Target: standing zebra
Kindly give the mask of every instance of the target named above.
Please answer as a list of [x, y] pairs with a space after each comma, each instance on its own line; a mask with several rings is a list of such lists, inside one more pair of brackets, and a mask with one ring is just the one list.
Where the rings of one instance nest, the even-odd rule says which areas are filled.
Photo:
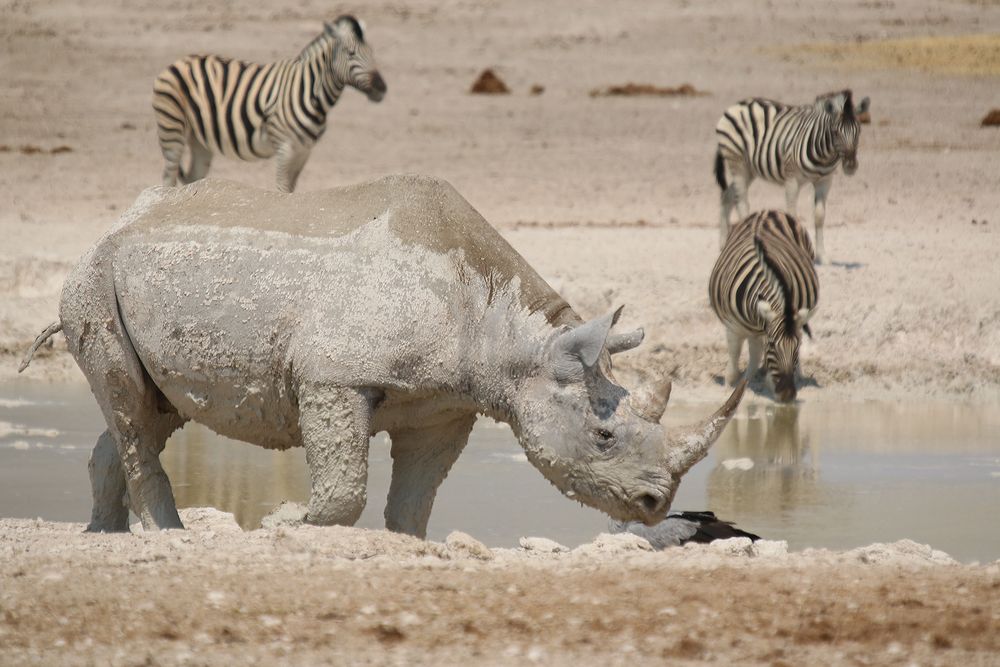
[[[157, 77], [154, 86], [153, 107], [156, 115], [159, 142], [166, 164], [163, 174], [164, 185], [175, 186], [178, 180], [186, 184], [205, 177], [215, 153], [250, 161], [277, 156], [277, 190], [291, 193], [312, 149], [325, 130], [327, 115], [347, 85], [353, 86], [374, 102], [382, 101], [387, 89], [359, 23], [353, 16], [341, 16], [310, 42], [296, 58], [261, 65], [214, 56], [189, 56], [172, 64]], [[185, 145], [191, 150], [191, 165], [187, 172], [180, 167]]]
[[793, 401], [796, 395], [795, 379], [802, 330], [811, 336], [807, 323], [818, 303], [818, 278], [813, 264], [814, 256], [812, 245], [804, 228], [794, 217], [778, 211], [756, 212], [733, 227], [712, 271], [709, 284], [709, 297], [713, 309], [726, 328], [729, 354], [725, 380], [733, 385], [739, 378], [739, 360], [744, 340], [749, 339], [748, 379], [754, 375], [760, 365], [762, 354], [776, 398], [782, 402]]
[[785, 187], [787, 212], [795, 216], [800, 186], [808, 181], [814, 186], [814, 218], [818, 263], [825, 260], [823, 229], [826, 200], [837, 165], [842, 162], [844, 174], [854, 175], [858, 165], [857, 156], [860, 128], [857, 116], [869, 109], [869, 98], [865, 97], [856, 108], [853, 103], [851, 90], [817, 96], [813, 105], [793, 106], [758, 98], [745, 100], [727, 109], [716, 126], [718, 145], [715, 161], [715, 176], [721, 190], [720, 246], [725, 244], [729, 226], [730, 211], [735, 207], [741, 220], [749, 214], [747, 187], [757, 177]]

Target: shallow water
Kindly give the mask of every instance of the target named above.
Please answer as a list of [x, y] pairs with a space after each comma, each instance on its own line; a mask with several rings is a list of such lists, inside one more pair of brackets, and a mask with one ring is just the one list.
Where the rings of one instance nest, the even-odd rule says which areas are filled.
[[[685, 477], [674, 503], [674, 509], [708, 509], [765, 538], [787, 540], [790, 548], [825, 547], [840, 549], [905, 538], [927, 543], [963, 561], [1000, 559], [1000, 407], [943, 403], [899, 404], [875, 403], [803, 404], [792, 407], [744, 405], [708, 457]], [[86, 522], [89, 518], [90, 496], [86, 465], [90, 450], [105, 425], [86, 386], [14, 383], [0, 386], [0, 516]], [[608, 526], [605, 516], [562, 497], [527, 461], [508, 428], [483, 419], [478, 422], [469, 445], [439, 492], [429, 527], [429, 539], [442, 540], [451, 530], [462, 529], [492, 546], [514, 546], [522, 535], [542, 535], [572, 546], [589, 540]], [[284, 499], [306, 502], [309, 484], [302, 451], [274, 452], [221, 438], [201, 427], [190, 424], [171, 438], [162, 457], [180, 507], [210, 505], [234, 513], [243, 527], [254, 528], [272, 507]], [[390, 472], [389, 442], [383, 433], [372, 441], [367, 506], [359, 525], [380, 528]], [[667, 423], [681, 423], [705, 417], [714, 406], [680, 405], [670, 406]]]

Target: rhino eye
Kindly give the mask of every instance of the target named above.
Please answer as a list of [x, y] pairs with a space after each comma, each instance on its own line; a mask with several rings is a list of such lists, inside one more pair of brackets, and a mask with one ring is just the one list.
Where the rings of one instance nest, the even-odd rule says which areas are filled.
[[614, 434], [606, 429], [596, 429], [594, 433], [596, 440], [597, 448], [603, 452], [610, 448], [614, 443]]

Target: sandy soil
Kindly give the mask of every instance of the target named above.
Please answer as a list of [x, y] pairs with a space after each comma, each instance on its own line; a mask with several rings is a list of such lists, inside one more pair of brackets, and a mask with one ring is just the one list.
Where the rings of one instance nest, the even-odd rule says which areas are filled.
[[[622, 363], [625, 381], [650, 373], [670, 373], [679, 400], [718, 400], [725, 353], [723, 330], [708, 307], [706, 288], [717, 247], [718, 192], [711, 172], [715, 122], [726, 105], [752, 94], [803, 103], [821, 92], [848, 87], [872, 98], [872, 124], [864, 127], [858, 175], [838, 178], [829, 199], [827, 247], [833, 262], [820, 268], [821, 306], [803, 355], [806, 401], [863, 399], [1000, 401], [1000, 175], [1000, 130], [978, 126], [997, 99], [996, 41], [980, 36], [1000, 27], [1000, 5], [994, 2], [771, 2], [755, 8], [749, 3], [447, 0], [369, 3], [263, 2], [0, 0], [0, 381], [13, 377], [17, 360], [38, 331], [56, 318], [60, 282], [78, 257], [161, 172], [149, 96], [155, 74], [183, 53], [209, 52], [262, 61], [295, 54], [335, 12], [353, 11], [365, 20], [390, 93], [380, 106], [349, 92], [331, 115], [331, 124], [299, 181], [300, 190], [316, 190], [401, 171], [432, 173], [450, 180], [587, 317], [627, 303], [625, 324], [645, 325], [648, 342]], [[263, 663], [497, 663], [661, 660], [755, 664], [996, 664], [998, 567], [953, 566], [908, 544], [872, 550], [889, 555], [872, 564], [863, 552], [782, 555], [779, 550], [731, 556], [704, 548], [659, 555], [594, 549], [568, 555], [498, 554], [489, 562], [455, 558], [447, 549], [377, 533], [279, 529], [245, 535], [216, 528], [161, 536], [82, 537], [77, 526], [5, 521], [0, 523], [0, 659], [3, 664], [230, 664], [234, 659]], [[30, 378], [82, 381], [60, 338], [31, 366]], [[630, 83], [671, 88], [687, 83], [706, 95], [671, 97], [590, 96], [590, 91]], [[273, 188], [273, 163], [242, 164], [219, 159], [212, 175]], [[512, 94], [476, 97], [466, 91], [486, 66], [503, 78]], [[752, 206], [781, 206], [781, 189], [757, 183], [751, 190]]]
[[[345, 528], [277, 527], [242, 534], [230, 515], [198, 509], [181, 511], [189, 531], [119, 536], [80, 534], [83, 525], [0, 519], [0, 661], [4, 664], [214, 665], [243, 664], [528, 664], [569, 665], [582, 664], [901, 665], [994, 665], [1000, 648], [1000, 564], [960, 567], [943, 554], [909, 542], [871, 546], [843, 553], [816, 551], [788, 554], [783, 543], [734, 540], [655, 553], [634, 535], [603, 536], [572, 551], [550, 553], [536, 549], [490, 550], [468, 536], [454, 532], [443, 545], [383, 532]], [[543, 540], [524, 541], [529, 546], [547, 547]]]

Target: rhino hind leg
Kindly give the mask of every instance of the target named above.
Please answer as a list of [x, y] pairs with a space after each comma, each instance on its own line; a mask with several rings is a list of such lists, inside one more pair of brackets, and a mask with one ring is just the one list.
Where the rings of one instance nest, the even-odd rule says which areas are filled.
[[126, 479], [116, 444], [110, 430], [105, 430], [98, 439], [88, 463], [93, 499], [93, 504], [91, 520], [87, 528], [87, 532], [128, 532], [129, 509], [126, 503]]
[[475, 414], [469, 414], [444, 424], [427, 427], [395, 431], [390, 434], [392, 443], [391, 454], [393, 461], [392, 475], [385, 513], [386, 529], [424, 538], [437, 490], [466, 445], [475, 420]]
[[[118, 411], [112, 422], [127, 422], [126, 434], [112, 426], [99, 437], [88, 463], [93, 499], [92, 516], [86, 532], [128, 532], [129, 505], [142, 522], [144, 529], [183, 528], [168, 479], [159, 459], [168, 437], [186, 421], [171, 410], [155, 409], [147, 413], [147, 419], [128, 418]], [[136, 479], [128, 480], [123, 463], [123, 450], [125, 456], [136, 462], [130, 469], [140, 471]]]
[[306, 387], [299, 390], [299, 422], [311, 483], [310, 497], [305, 521], [316, 525], [353, 525], [360, 517], [366, 503], [369, 443], [371, 431], [372, 401], [366, 392], [351, 388]]

